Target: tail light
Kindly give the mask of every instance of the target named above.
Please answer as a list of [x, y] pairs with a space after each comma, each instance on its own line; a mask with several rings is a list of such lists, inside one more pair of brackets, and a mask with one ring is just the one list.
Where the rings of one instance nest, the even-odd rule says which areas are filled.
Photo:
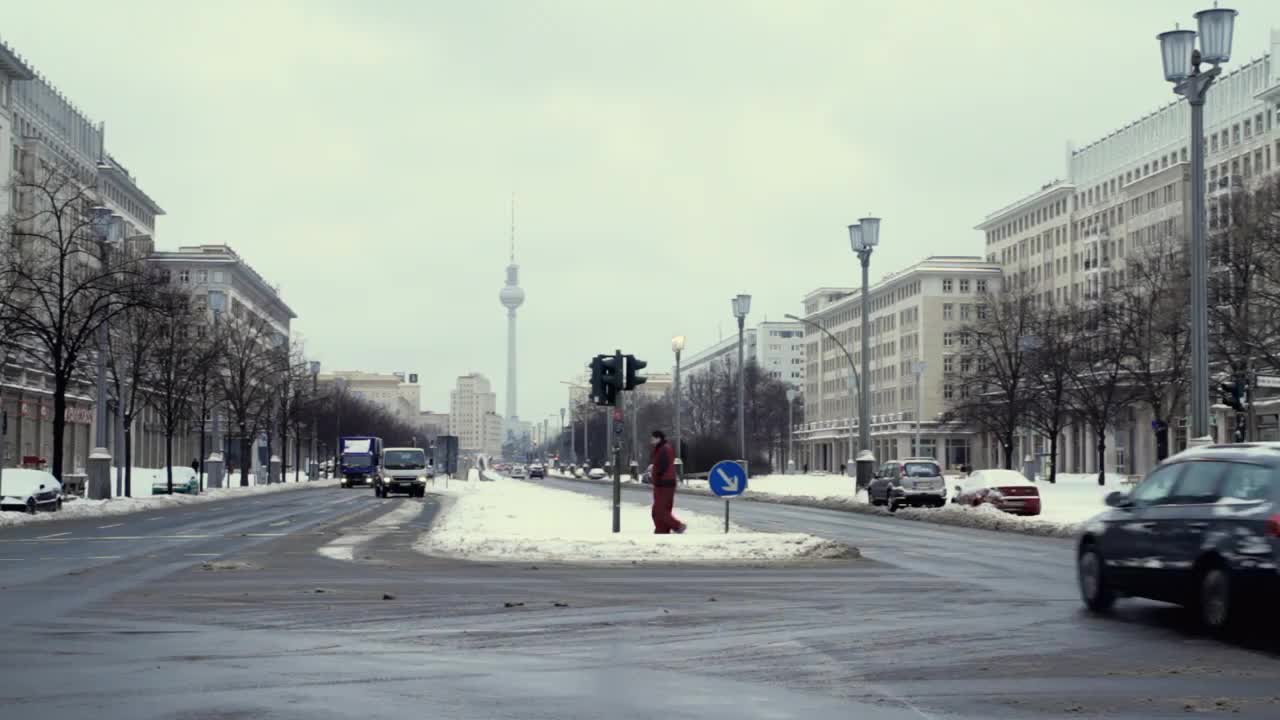
[[1280, 513], [1272, 515], [1267, 521], [1266, 528], [1266, 533], [1271, 536], [1276, 537], [1280, 537]]

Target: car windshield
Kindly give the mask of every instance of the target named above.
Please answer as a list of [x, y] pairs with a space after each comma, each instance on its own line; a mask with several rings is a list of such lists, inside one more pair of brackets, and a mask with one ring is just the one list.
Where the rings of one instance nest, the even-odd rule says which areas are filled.
[[371, 455], [368, 453], [347, 453], [342, 456], [342, 463], [347, 466], [360, 467], [371, 465]]
[[929, 462], [909, 462], [904, 464], [905, 475], [914, 478], [930, 478], [942, 476], [939, 466], [935, 463]]
[[425, 467], [425, 453], [420, 450], [389, 450], [384, 453], [383, 460], [383, 466], [388, 469], [408, 469], [421, 468]]

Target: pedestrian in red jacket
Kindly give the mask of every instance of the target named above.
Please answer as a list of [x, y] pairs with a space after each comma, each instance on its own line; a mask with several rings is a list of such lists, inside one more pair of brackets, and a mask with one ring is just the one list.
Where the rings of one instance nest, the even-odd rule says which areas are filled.
[[664, 433], [660, 430], [653, 430], [651, 440], [652, 447], [651, 456], [653, 497], [652, 514], [656, 534], [683, 533], [687, 526], [673, 516], [673, 511], [677, 480], [675, 462], [675, 450], [667, 441]]

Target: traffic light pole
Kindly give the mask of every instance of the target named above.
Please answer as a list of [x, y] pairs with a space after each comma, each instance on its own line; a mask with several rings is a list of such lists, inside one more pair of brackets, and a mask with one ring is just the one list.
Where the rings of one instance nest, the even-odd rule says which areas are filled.
[[[613, 453], [612, 474], [613, 484], [612, 507], [612, 533], [620, 533], [621, 478], [620, 470], [621, 452], [621, 444], [619, 439], [615, 437], [614, 418], [614, 410], [609, 410], [607, 417], [607, 442], [612, 444]], [[621, 393], [618, 398], [621, 400]]]

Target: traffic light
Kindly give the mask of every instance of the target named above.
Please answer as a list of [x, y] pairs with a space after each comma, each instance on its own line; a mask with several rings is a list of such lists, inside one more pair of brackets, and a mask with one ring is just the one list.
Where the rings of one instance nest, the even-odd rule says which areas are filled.
[[617, 393], [623, 384], [624, 370], [623, 366], [625, 358], [619, 352], [612, 355], [597, 355], [591, 362], [591, 400], [595, 405], [612, 406], [616, 405]]
[[629, 391], [634, 389], [639, 385], [647, 382], [647, 378], [642, 376], [638, 376], [637, 372], [647, 366], [647, 362], [638, 359], [633, 355], [627, 355], [625, 365], [626, 365], [624, 389]]
[[1245, 408], [1243, 400], [1245, 392], [1245, 387], [1243, 382], [1238, 380], [1220, 384], [1221, 398], [1222, 403], [1233, 409], [1237, 412], [1244, 412]]

